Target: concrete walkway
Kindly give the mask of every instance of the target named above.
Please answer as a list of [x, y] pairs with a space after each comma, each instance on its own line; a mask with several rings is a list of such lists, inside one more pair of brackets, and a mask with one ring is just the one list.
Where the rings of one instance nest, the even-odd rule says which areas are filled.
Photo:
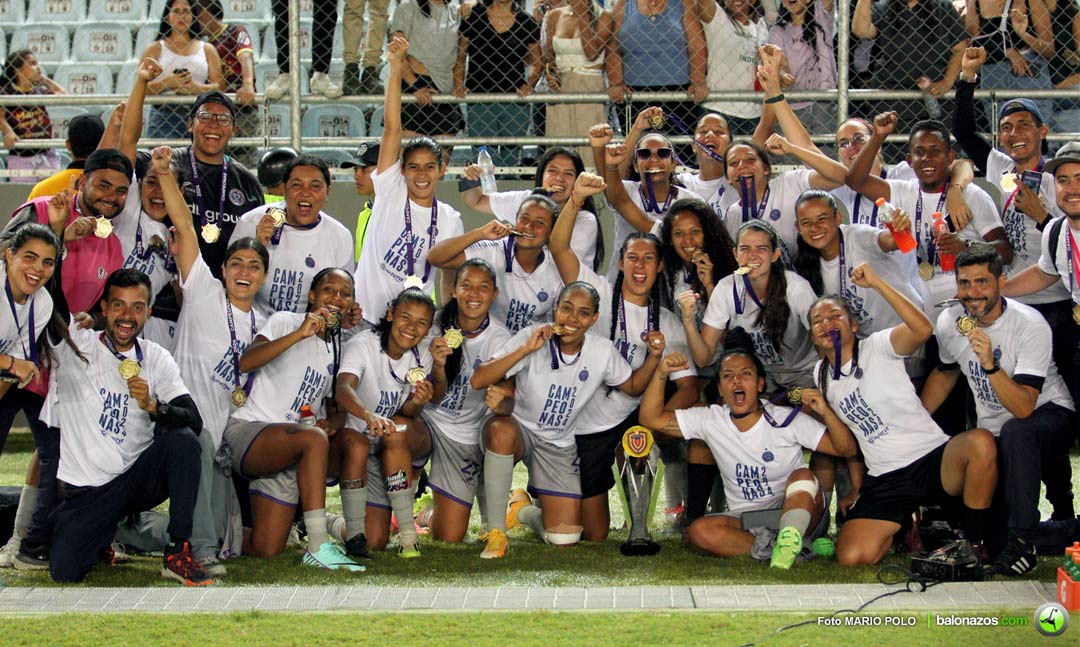
[[[111, 613], [138, 611], [146, 612], [301, 611], [396, 611], [557, 610], [561, 611], [676, 610], [768, 610], [823, 611], [854, 609], [877, 595], [904, 587], [875, 584], [835, 584], [831, 585], [643, 586], [580, 588], [570, 587], [468, 587], [272, 586], [187, 588], [181, 587], [128, 588], [52, 588], [10, 587], [0, 590], [0, 614], [80, 612]], [[921, 592], [901, 593], [876, 601], [867, 610], [874, 612], [953, 610], [1032, 610], [1055, 597], [1055, 585], [1049, 582], [1022, 581], [942, 584]]]

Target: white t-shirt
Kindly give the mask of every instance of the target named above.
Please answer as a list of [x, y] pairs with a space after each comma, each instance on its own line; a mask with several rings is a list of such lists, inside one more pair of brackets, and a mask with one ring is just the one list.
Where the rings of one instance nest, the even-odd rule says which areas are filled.
[[[524, 428], [539, 438], [558, 447], [573, 447], [575, 442], [576, 421], [586, 404], [605, 386], [617, 387], [631, 378], [632, 369], [608, 339], [592, 334], [586, 334], [578, 354], [570, 355], [560, 354], [554, 341], [522, 359], [507, 372], [507, 377], [516, 377], [516, 391], [513, 418]], [[497, 351], [495, 358], [506, 356], [523, 345], [535, 327], [529, 327], [517, 333], [510, 342]]]
[[710, 180], [703, 180], [698, 173], [684, 172], [677, 176], [684, 186], [697, 195], [704, 196], [707, 204], [714, 210], [718, 218], [722, 220], [730, 206], [738, 202], [738, 191], [731, 186], [726, 177], [722, 177]]
[[[919, 261], [926, 261], [928, 257], [927, 245], [935, 240], [932, 214], [939, 209], [948, 216], [942, 193], [933, 193], [922, 191], [919, 181], [909, 180], [886, 180], [890, 186], [890, 202], [908, 213], [912, 223], [912, 231], [918, 243], [917, 253]], [[984, 191], [972, 183], [964, 190], [963, 195], [973, 215], [971, 222], [956, 234], [962, 241], [984, 242], [983, 237], [992, 230], [1003, 226], [992, 198]], [[924, 312], [934, 321], [940, 311], [933, 304], [952, 297], [956, 293], [955, 271], [943, 272], [939, 262], [933, 262], [934, 275], [929, 281], [921, 281]], [[920, 196], [922, 207], [921, 221], [917, 225], [916, 218]]]
[[[238, 382], [236, 372], [239, 358], [248, 348], [257, 332], [265, 323], [265, 319], [254, 306], [250, 312], [245, 312], [228, 303], [225, 289], [221, 282], [213, 276], [200, 255], [181, 284], [184, 294], [184, 303], [179, 316], [176, 356], [184, 383], [191, 386], [192, 397], [202, 416], [204, 433], [210, 433], [216, 447], [220, 445], [228, 418], [236, 408], [231, 402], [231, 393], [238, 383], [242, 388], [247, 382], [248, 374], [241, 374]], [[234, 351], [225, 307], [231, 308], [236, 338], [239, 345]]]
[[[990, 325], [982, 329], [990, 338], [994, 348], [993, 355], [997, 358], [1003, 372], [1017, 382], [1039, 388], [1036, 408], [1050, 401], [1074, 411], [1072, 399], [1053, 362], [1051, 330], [1042, 315], [1031, 307], [1006, 298], [1004, 312]], [[957, 365], [967, 378], [971, 390], [975, 398], [978, 425], [991, 431], [995, 436], [999, 435], [1003, 424], [1014, 417], [998, 399], [989, 377], [982, 368], [968, 340], [956, 331], [956, 321], [964, 312], [963, 307], [958, 304], [945, 309], [937, 319], [935, 332], [939, 345], [940, 363], [947, 365]]]
[[[729, 514], [736, 515], [751, 511], [778, 508], [783, 505], [787, 480], [795, 470], [805, 467], [803, 447], [816, 450], [826, 432], [824, 425], [806, 414], [797, 413], [787, 426], [774, 427], [763, 414], [755, 425], [746, 431], [740, 431], [730, 417], [730, 407], [714, 405], [675, 410], [676, 418], [684, 438], [705, 441], [715, 459], [723, 482]], [[791, 414], [792, 409], [771, 404], [763, 400], [760, 406], [781, 426]]]
[[[733, 90], [754, 90], [758, 48], [767, 43], [768, 25], [764, 19], [758, 19], [745, 26], [732, 20], [726, 13], [722, 6], [718, 6], [711, 22], [702, 21], [708, 54], [708, 64], [706, 81], [710, 90], [728, 91]], [[747, 119], [755, 119], [760, 116], [761, 103], [752, 101], [707, 102], [704, 107], [712, 111]]]
[[[332, 377], [335, 371], [333, 350], [330, 342], [313, 335], [293, 345], [273, 360], [258, 370], [246, 405], [234, 411], [232, 417], [243, 421], [277, 423], [298, 421], [300, 409], [307, 404], [318, 418], [326, 418], [325, 398], [332, 396]], [[271, 341], [284, 337], [298, 329], [306, 317], [304, 313], [278, 312], [271, 315], [257, 335]]]
[[[599, 230], [598, 217], [591, 212], [583, 209], [578, 212], [575, 222], [570, 247], [578, 257], [581, 263], [592, 267], [596, 254], [596, 242]], [[520, 205], [532, 194], [532, 190], [518, 190], [497, 192], [489, 195], [489, 205], [495, 217], [506, 222], [515, 223]]]
[[[763, 208], [759, 210], [759, 219], [768, 223], [776, 230], [781, 242], [783, 264], [789, 268], [796, 252], [798, 235], [795, 205], [802, 193], [811, 189], [809, 181], [812, 171], [805, 169], [797, 169], [783, 172], [772, 177], [768, 182], [768, 194]], [[728, 208], [724, 221], [732, 240], [737, 244], [738, 231], [744, 221], [741, 200], [741, 187], [737, 184], [733, 187], [737, 201]], [[759, 206], [755, 198], [755, 204], [747, 205], [746, 220], [752, 219], [753, 209]]]
[[[884, 224], [878, 221], [874, 200], [860, 194], [856, 192], [845, 184], [829, 191], [847, 210], [849, 224], [863, 224], [885, 229]], [[894, 166], [885, 165], [881, 166], [885, 174], [878, 176], [882, 179], [905, 180], [913, 180], [917, 179], [914, 171], [906, 161]]]
[[878, 242], [882, 230], [868, 225], [840, 225], [840, 231], [843, 237], [845, 276], [841, 282], [840, 255], [830, 261], [820, 260], [824, 294], [840, 295], [842, 282], [846, 293], [843, 297], [854, 315], [859, 326], [858, 334], [861, 339], [875, 332], [899, 325], [902, 321], [900, 317], [880, 294], [875, 290], [858, 287], [849, 279], [853, 269], [864, 263], [868, 263], [883, 280], [917, 305], [922, 306], [922, 298], [908, 281], [908, 277], [898, 262], [899, 251], [889, 253], [882, 250]]
[[[1007, 194], [1002, 190], [1003, 203], [1001, 217], [1008, 239], [1014, 251], [1014, 260], [1007, 268], [1007, 274], [1011, 276], [1038, 262], [1041, 251], [1042, 232], [1038, 230], [1035, 220], [1015, 208], [1019, 188]], [[990, 153], [987, 160], [986, 178], [988, 182], [999, 184], [1002, 176], [1006, 173], [1015, 173], [1015, 164], [1009, 156], [995, 148]], [[1068, 288], [1056, 284], [1044, 290], [1014, 299], [1026, 304], [1043, 304], [1069, 299]], [[1043, 172], [1041, 181], [1039, 194], [1049, 213], [1051, 219], [1063, 214], [1056, 206], [1056, 185], [1053, 174]], [[1021, 180], [1018, 176], [1015, 181], [1019, 184]]]
[[[331, 216], [320, 211], [318, 223], [314, 227], [303, 229], [284, 224], [279, 243], [269, 245], [270, 262], [265, 280], [256, 298], [256, 307], [266, 316], [278, 311], [305, 312], [313, 277], [327, 267], [340, 268], [351, 274], [355, 266], [352, 233]], [[230, 243], [244, 237], [256, 237], [257, 225], [270, 206], [260, 205], [243, 215], [234, 229]], [[362, 291], [358, 281], [357, 292]]]
[[[65, 341], [53, 346], [58, 365], [51, 378], [57, 383], [57, 402], [54, 420], [63, 431], [61, 435], [61, 454], [57, 477], [72, 486], [102, 486], [124, 473], [153, 441], [155, 424], [130, 394], [127, 382], [119, 374], [120, 362], [101, 341], [102, 333], [91, 330], [81, 330], [73, 324], [69, 326], [70, 335], [88, 362], [79, 359]], [[166, 403], [188, 393], [174, 359], [155, 343], [142, 340], [137, 343], [143, 354], [139, 376], [148, 381], [150, 396]], [[137, 360], [136, 346], [120, 355]]]
[[444, 398], [438, 403], [430, 402], [425, 406], [423, 416], [429, 425], [435, 425], [440, 432], [456, 442], [468, 445], [475, 445], [481, 443], [481, 430], [483, 422], [490, 414], [485, 403], [486, 392], [482, 389], [473, 389], [470, 384], [471, 376], [478, 365], [491, 359], [509, 344], [513, 335], [493, 318], [487, 328], [474, 338], [465, 338], [461, 347], [462, 351], [460, 370], [455, 380], [448, 385]]
[[[618, 253], [625, 240], [636, 230], [618, 211], [613, 208], [614, 216], [614, 234], [612, 259], [607, 275], [608, 280], [613, 282], [618, 272]], [[646, 207], [643, 196], [646, 187], [643, 182], [623, 180], [624, 187], [632, 202], [645, 213], [647, 217], [654, 221], [660, 221], [666, 213], [665, 203], [658, 202], [657, 207], [660, 211], [653, 211]], [[679, 199], [693, 198], [704, 201], [701, 196], [686, 188], [671, 186], [670, 191], [667, 206]]]
[[[949, 440], [923, 406], [905, 370], [904, 357], [896, 353], [891, 344], [891, 328], [876, 333], [858, 343], [858, 364], [863, 376], [852, 375], [851, 361], [844, 363], [839, 380], [832, 380], [831, 369], [827, 375], [826, 398], [831, 408], [853, 433], [863, 453], [868, 472], [871, 476], [879, 476], [909, 465]], [[819, 368], [817, 364], [814, 371], [815, 382], [820, 389]]]
[[[122, 252], [125, 258], [123, 267], [136, 269], [147, 275], [151, 282], [151, 305], [159, 294], [176, 277], [175, 270], [167, 269], [166, 265], [172, 265], [167, 246], [169, 232], [164, 223], [155, 220], [142, 210], [138, 185], [133, 178], [128, 197], [122, 210], [112, 221], [115, 233], [121, 244]], [[152, 316], [147, 321], [139, 337], [153, 341], [172, 353], [175, 348], [176, 322]], [[156, 236], [164, 245], [162, 254], [150, 250], [150, 242]]]
[[[756, 354], [765, 366], [769, 377], [778, 385], [785, 387], [804, 386], [809, 383], [809, 373], [816, 359], [817, 355], [809, 335], [808, 312], [816, 297], [809, 283], [800, 276], [790, 271], [784, 271], [787, 283], [786, 298], [790, 311], [782, 342], [782, 347], [778, 352], [764, 329], [756, 324], [760, 310], [742, 276], [730, 275], [721, 279], [714, 290], [702, 323], [721, 331], [741, 325], [753, 338]], [[742, 313], [737, 313], [737, 300], [742, 300]]]
[[1069, 244], [1073, 252], [1073, 258], [1080, 258], [1080, 245], [1068, 243], [1067, 239], [1071, 234], [1074, 243], [1080, 243], [1080, 231], [1072, 228], [1070, 219], [1064, 218], [1057, 241], [1056, 249], [1050, 250], [1050, 238], [1055, 222], [1048, 223], [1043, 232], [1040, 246], [1041, 252], [1038, 264], [1041, 271], [1052, 276], [1059, 276], [1067, 295], [1071, 289], [1071, 297], [1074, 304], [1080, 304], [1080, 278], [1073, 269], [1071, 285], [1069, 268], [1070, 260], [1067, 254]]
[[[359, 377], [356, 392], [361, 403], [377, 415], [388, 418], [396, 414], [414, 389], [407, 381], [407, 372], [418, 366], [423, 368], [428, 375], [432, 372], [433, 360], [427, 349], [427, 343], [423, 343], [405, 352], [396, 361], [382, 351], [380, 339], [376, 332], [369, 330], [356, 335], [345, 345], [338, 375], [348, 373]], [[346, 427], [365, 433], [368, 427], [366, 422], [350, 414], [347, 417]]]
[[[469, 246], [465, 251], [466, 259], [480, 258], [491, 264], [496, 273], [499, 292], [490, 309], [491, 317], [502, 324], [512, 333], [536, 323], [545, 323], [551, 321], [551, 313], [563, 284], [557, 267], [549, 251], [544, 251], [539, 264], [532, 273], [527, 273], [512, 254], [512, 238], [495, 241], [482, 241]], [[511, 259], [511, 268], [507, 268], [508, 248]]]
[[[628, 395], [617, 389], [610, 389], [599, 397], [589, 401], [578, 422], [576, 435], [585, 435], [607, 431], [620, 423], [639, 406], [641, 398]], [[648, 330], [649, 318], [649, 308], [624, 301], [626, 340], [622, 334], [623, 326], [617, 326], [614, 341], [616, 348], [626, 359], [632, 370], [637, 370], [643, 365], [648, 355], [648, 348], [642, 336]], [[594, 284], [600, 296], [600, 317], [590, 332], [610, 339], [613, 302], [613, 286], [604, 279], [582, 265], [577, 279]], [[691, 357], [682, 322], [670, 310], [656, 305], [659, 309], [658, 314], [659, 329], [665, 339], [665, 355], [675, 352]], [[692, 364], [688, 369], [670, 374], [672, 380], [697, 376], [697, 369]]]
[[[38, 289], [21, 304], [10, 301], [4, 296], [4, 304], [0, 306], [0, 354], [10, 355], [20, 359], [29, 360], [31, 348], [37, 342], [52, 316], [53, 310], [53, 300], [46, 289]], [[7, 281], [6, 263], [0, 261], [0, 277]], [[31, 307], [33, 307], [34, 327], [32, 338], [29, 329], [29, 322]], [[12, 305], [8, 305], [13, 303], [16, 320], [12, 314]]]
[[[374, 171], [371, 177], [377, 193], [363, 245], [364, 251], [357, 266], [357, 302], [361, 305], [365, 320], [373, 324], [378, 322], [386, 312], [389, 302], [402, 291], [409, 272], [406, 254], [409, 240], [404, 217], [405, 204], [408, 199], [407, 185], [400, 166], [396, 164], [382, 172]], [[437, 231], [431, 236], [431, 209], [409, 201], [412, 224], [411, 237], [413, 249], [413, 272], [418, 278], [424, 279], [430, 246], [442, 240], [462, 235], [463, 229], [460, 213], [447, 203], [439, 201]], [[435, 267], [429, 269], [423, 289], [429, 295], [434, 292], [438, 271]]]

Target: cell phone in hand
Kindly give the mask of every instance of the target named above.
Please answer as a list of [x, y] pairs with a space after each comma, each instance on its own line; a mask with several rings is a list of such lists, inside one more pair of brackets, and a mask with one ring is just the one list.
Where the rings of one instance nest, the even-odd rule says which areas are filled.
[[1037, 195], [1039, 195], [1042, 182], [1042, 173], [1036, 171], [1032, 171], [1024, 171], [1021, 175], [1021, 181], [1026, 185]]
[[185, 68], [176, 68], [173, 73], [178, 75], [187, 73], [189, 71]]

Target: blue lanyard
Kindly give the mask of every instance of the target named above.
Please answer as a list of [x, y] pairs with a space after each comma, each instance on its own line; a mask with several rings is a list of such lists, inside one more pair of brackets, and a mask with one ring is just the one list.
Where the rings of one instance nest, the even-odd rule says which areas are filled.
[[742, 191], [741, 201], [742, 221], [744, 223], [751, 219], [758, 220], [762, 218], [771, 192], [771, 187], [767, 185], [761, 201], [755, 206], [753, 200], [756, 196], [756, 178], [750, 176], [749, 189], [747, 187], [746, 177], [739, 178]]
[[764, 307], [754, 292], [747, 274], [742, 275], [743, 282], [742, 295], [736, 283], [737, 278], [733, 278], [732, 289], [736, 314], [743, 314], [745, 307], [746, 297], [747, 293], [756, 305], [760, 308]]
[[[851, 220], [852, 224], [861, 224], [859, 219], [860, 203], [863, 196], [861, 193], [856, 193], [853, 209], [853, 216]], [[875, 202], [873, 208], [871, 215], [869, 225], [877, 228], [878, 211], [878, 207]], [[887, 177], [887, 171], [883, 165], [880, 175], [881, 179], [885, 180]]]
[[[116, 347], [112, 339], [103, 332], [98, 335], [100, 340], [105, 346], [116, 358], [122, 362], [128, 359], [116, 349]], [[137, 338], [134, 341], [134, 346], [138, 363], [142, 365], [144, 358], [143, 352]]]
[[[215, 224], [206, 215], [204, 209], [203, 198], [199, 175], [197, 168], [197, 161], [193, 151], [193, 147], [189, 147], [189, 160], [192, 172], [192, 182], [195, 195], [199, 221], [200, 226], [208, 223]], [[226, 155], [223, 160], [221, 175], [221, 183], [219, 201], [218, 218], [223, 220], [227, 187], [227, 174], [229, 159]]]

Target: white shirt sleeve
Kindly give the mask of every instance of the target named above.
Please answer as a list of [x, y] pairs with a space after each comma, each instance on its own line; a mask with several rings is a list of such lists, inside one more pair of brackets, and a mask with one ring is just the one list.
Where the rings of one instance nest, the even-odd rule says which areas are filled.
[[676, 419], [679, 425], [680, 431], [684, 439], [697, 439], [704, 440], [705, 431], [714, 421], [713, 406], [708, 407], [695, 407], [684, 409], [678, 409], [675, 411]]

